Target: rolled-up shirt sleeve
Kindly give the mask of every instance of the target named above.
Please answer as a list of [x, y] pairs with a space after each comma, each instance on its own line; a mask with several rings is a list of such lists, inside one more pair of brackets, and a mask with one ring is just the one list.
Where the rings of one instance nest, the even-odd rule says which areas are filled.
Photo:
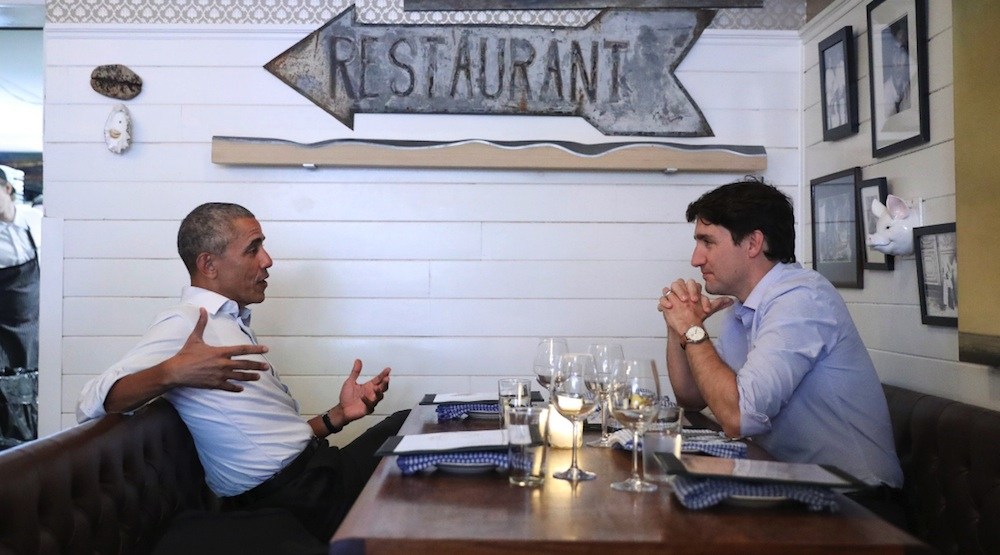
[[174, 355], [180, 350], [193, 328], [198, 316], [198, 307], [183, 307], [192, 309], [180, 311], [173, 310], [160, 314], [143, 336], [138, 345], [131, 350], [119, 361], [84, 385], [78, 398], [76, 417], [79, 423], [98, 418], [107, 414], [104, 404], [109, 392], [116, 382], [123, 377], [152, 367]]
[[781, 411], [805, 376], [836, 340], [837, 324], [833, 317], [834, 311], [828, 309], [808, 288], [798, 287], [766, 300], [756, 311], [753, 324], [757, 329], [751, 334], [754, 338], [746, 362], [737, 373], [742, 436], [752, 436], [768, 433], [771, 429], [771, 419]]

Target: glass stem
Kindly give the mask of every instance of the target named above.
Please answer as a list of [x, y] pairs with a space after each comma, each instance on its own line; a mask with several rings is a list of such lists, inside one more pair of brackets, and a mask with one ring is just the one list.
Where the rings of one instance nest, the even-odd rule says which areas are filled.
[[639, 437], [639, 433], [637, 429], [633, 433], [633, 455], [632, 478], [637, 481], [640, 481], [638, 470]]
[[574, 418], [573, 421], [572, 453], [572, 461], [571, 468], [577, 471], [577, 443], [576, 443], [578, 420]]
[[607, 413], [608, 412], [607, 407], [609, 403], [609, 399], [607, 397], [603, 397], [602, 400], [601, 412], [602, 420], [602, 434], [601, 438], [602, 442], [606, 442], [609, 438], [608, 428]]

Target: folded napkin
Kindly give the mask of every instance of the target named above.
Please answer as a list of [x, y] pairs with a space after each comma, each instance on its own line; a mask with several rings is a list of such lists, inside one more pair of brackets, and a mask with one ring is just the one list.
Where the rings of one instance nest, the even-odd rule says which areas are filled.
[[491, 412], [499, 415], [499, 407], [498, 403], [451, 403], [447, 404], [441, 404], [436, 406], [436, 410], [438, 422], [449, 420], [455, 420], [463, 418], [469, 411], [486, 412]]
[[716, 505], [729, 497], [740, 496], [759, 498], [788, 498], [805, 504], [810, 511], [825, 511], [835, 512], [840, 509], [833, 493], [826, 488], [803, 485], [767, 483], [720, 478], [697, 478], [679, 475], [671, 482], [671, 486], [681, 504], [688, 509], [701, 509]]
[[[723, 440], [723, 439], [703, 441], [691, 441], [685, 438], [682, 443], [682, 453], [701, 453], [718, 457], [736, 459], [747, 458], [748, 446], [742, 442]], [[618, 448], [631, 451], [633, 447], [632, 442], [632, 432], [624, 429], [611, 434], [615, 448]], [[638, 448], [642, 448], [641, 436]]]
[[505, 471], [508, 467], [508, 453], [504, 451], [470, 451], [468, 452], [454, 452], [401, 455], [397, 457], [397, 464], [403, 475], [411, 475], [440, 463], [479, 464], [495, 464], [498, 470]]

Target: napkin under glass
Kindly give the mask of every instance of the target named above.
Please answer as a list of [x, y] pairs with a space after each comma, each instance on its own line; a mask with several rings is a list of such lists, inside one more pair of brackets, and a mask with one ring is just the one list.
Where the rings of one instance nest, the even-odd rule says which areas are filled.
[[[720, 437], [718, 440], [706, 440], [692, 441], [684, 438], [682, 442], [682, 453], [700, 453], [723, 458], [740, 459], [747, 458], [748, 446], [742, 442], [725, 440]], [[623, 429], [611, 434], [615, 448], [631, 451], [633, 447], [633, 436], [631, 431]], [[641, 435], [638, 448], [642, 448]], [[704, 434], [698, 437], [705, 437]]]

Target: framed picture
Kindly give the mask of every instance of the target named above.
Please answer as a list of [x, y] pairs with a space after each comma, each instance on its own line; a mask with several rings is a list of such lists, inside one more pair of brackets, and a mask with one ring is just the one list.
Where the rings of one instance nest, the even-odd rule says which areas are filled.
[[954, 223], [913, 228], [914, 243], [922, 323], [928, 325], [958, 327], [956, 225]]
[[887, 200], [887, 181], [884, 177], [861, 181], [857, 186], [857, 212], [861, 229], [860, 243], [864, 246], [861, 250], [863, 257], [863, 269], [880, 270], [894, 270], [894, 259], [892, 255], [888, 255], [867, 246], [866, 238], [875, 232], [878, 218], [872, 211], [872, 204], [875, 199], [884, 205]]
[[823, 141], [833, 141], [857, 133], [859, 128], [855, 52], [855, 41], [852, 26], [845, 26], [819, 43], [819, 64], [823, 129]]
[[876, 0], [867, 5], [872, 142], [873, 157], [882, 157], [930, 140], [928, 96], [927, 37], [926, 0]]
[[813, 267], [837, 287], [850, 288], [863, 288], [863, 277], [860, 249], [861, 245], [857, 215], [856, 191], [861, 175], [860, 166], [811, 180]]

